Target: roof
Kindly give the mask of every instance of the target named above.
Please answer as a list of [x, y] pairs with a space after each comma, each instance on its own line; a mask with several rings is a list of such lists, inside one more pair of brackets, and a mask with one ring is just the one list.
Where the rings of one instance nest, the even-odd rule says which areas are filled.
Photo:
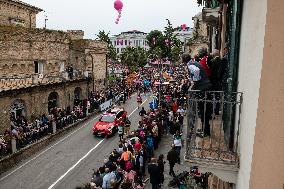
[[147, 33], [136, 30], [134, 30], [130, 31], [123, 32], [120, 34], [147, 34]]
[[0, 0], [0, 1], [8, 3], [17, 4], [15, 5], [23, 6], [28, 9], [32, 10], [36, 12], [40, 12], [43, 11], [43, 10], [37, 7], [31, 5], [22, 1], [18, 0]]

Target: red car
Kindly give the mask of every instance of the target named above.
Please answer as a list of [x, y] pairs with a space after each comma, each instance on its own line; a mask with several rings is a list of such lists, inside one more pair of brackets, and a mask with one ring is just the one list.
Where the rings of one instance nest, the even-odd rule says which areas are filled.
[[116, 108], [114, 108], [104, 113], [97, 123], [96, 122], [92, 129], [94, 135], [96, 136], [105, 137], [109, 137], [115, 135], [115, 134], [118, 130], [118, 124], [120, 120], [122, 120], [124, 121], [127, 115], [127, 112], [122, 109]]

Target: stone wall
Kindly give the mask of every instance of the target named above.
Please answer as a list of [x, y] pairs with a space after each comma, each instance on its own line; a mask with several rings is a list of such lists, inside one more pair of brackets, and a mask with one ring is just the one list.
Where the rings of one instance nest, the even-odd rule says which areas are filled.
[[39, 29], [29, 30], [24, 28], [18, 27], [10, 27], [0, 26], [0, 49], [1, 47], [0, 56], [0, 75], [5, 74], [7, 77], [7, 74], [12, 75], [20, 75], [25, 74], [29, 75], [35, 73], [34, 65], [34, 61], [40, 61], [44, 63], [44, 70], [43, 74], [48, 74], [59, 71], [59, 67], [61, 63], [67, 64], [69, 61], [69, 37], [66, 33], [58, 31], [41, 30]]
[[1, 0], [0, 3], [0, 25], [18, 25], [29, 28], [35, 28], [36, 26], [36, 15], [40, 10], [40, 9], [24, 4], [18, 2], [14, 2], [9, 0]]
[[71, 31], [67, 32], [41, 29], [28, 29], [20, 27], [16, 27], [0, 26], [0, 75], [11, 76], [17, 75], [19, 76], [35, 74], [35, 61], [39, 62], [43, 64], [43, 75], [59, 74], [61, 67], [64, 71], [68, 65], [72, 66], [74, 70], [78, 70], [82, 73], [86, 71], [92, 72], [92, 63], [90, 55], [91, 54], [94, 60], [94, 66], [96, 69], [95, 73], [96, 77], [95, 79], [105, 79], [105, 73], [106, 71], [105, 66], [106, 62], [105, 57], [107, 52], [105, 44], [101, 42], [92, 40], [80, 39], [83, 35], [83, 31]]
[[0, 133], [1, 133], [10, 126], [10, 117], [9, 119], [10, 111], [10, 107], [12, 103], [16, 100], [21, 100], [23, 103], [24, 101], [26, 116], [29, 117], [33, 114], [36, 115], [48, 114], [48, 98], [51, 92], [57, 92], [59, 99], [59, 108], [65, 108], [69, 106], [72, 107], [74, 106], [74, 94], [75, 88], [79, 87], [81, 90], [81, 100], [86, 99], [88, 96], [89, 87], [91, 86], [90, 81], [85, 79], [86, 80], [81, 80], [50, 85], [38, 86], [20, 89], [2, 92], [0, 94]]

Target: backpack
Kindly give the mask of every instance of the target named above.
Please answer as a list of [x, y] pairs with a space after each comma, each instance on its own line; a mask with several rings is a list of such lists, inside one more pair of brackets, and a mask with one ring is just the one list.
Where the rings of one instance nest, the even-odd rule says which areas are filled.
[[147, 139], [147, 144], [148, 148], [152, 148], [154, 146], [153, 143], [153, 139], [149, 137]]

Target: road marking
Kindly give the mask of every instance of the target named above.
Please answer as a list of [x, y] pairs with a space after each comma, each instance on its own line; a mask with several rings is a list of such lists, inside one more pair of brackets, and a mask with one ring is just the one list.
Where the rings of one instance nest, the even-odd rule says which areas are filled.
[[56, 146], [60, 143], [62, 142], [75, 133], [87, 125], [91, 122], [98, 118], [101, 115], [99, 115], [94, 118], [93, 118], [85, 124], [68, 135], [48, 148], [43, 151], [39, 154], [25, 163], [14, 170], [5, 176], [0, 179], [0, 181], [1, 181], [13, 174], [17, 171], [19, 170], [28, 164], [32, 161], [36, 159], [43, 154], [49, 150]]
[[[43, 151], [39, 154], [25, 163], [14, 170], [5, 176], [0, 179], [0, 181], [1, 181], [13, 174], [17, 171], [21, 169], [31, 162], [36, 159], [42, 155], [46, 152], [58, 145], [58, 144], [62, 142], [78, 131], [84, 127], [89, 124], [100, 116], [102, 115], [100, 114], [90, 120], [85, 124], [71, 133], [65, 137], [48, 148]], [[61, 179], [56, 182], [58, 182], [66, 176], [68, 172], [69, 172], [70, 172], [72, 167], [74, 166], [75, 168], [76, 164], [75, 163], [75, 166], [74, 165], [70, 168], [70, 171], [68, 170], [64, 175]], [[130, 117], [138, 108], [138, 107], [128, 116]], [[146, 98], [146, 100], [140, 105], [143, 105], [147, 100]], [[99, 145], [103, 140], [98, 143]], [[78, 164], [81, 162], [77, 162]], [[97, 146], [96, 144], [95, 148]], [[87, 154], [89, 154], [90, 150], [89, 152]], [[85, 156], [87, 157], [85, 154], [84, 158]], [[84, 159], [80, 158], [82, 159], [81, 161]]]
[[[129, 118], [138, 108], [137, 106], [133, 111], [133, 112], [129, 114]], [[144, 101], [140, 106], [144, 104], [148, 99], [146, 97], [146, 101], [145, 99]]]
[[106, 139], [104, 139], [102, 140], [93, 148], [86, 154], [80, 159], [70, 168], [57, 180], [51, 185], [47, 188], [50, 189], [51, 189], [60, 181], [71, 171], [82, 161], [93, 151]]
[[[49, 185], [51, 186], [47, 188], [50, 189], [51, 189], [59, 182], [70, 172], [82, 161], [93, 151], [106, 139], [101, 140], [94, 148], [93, 148], [78, 161], [70, 168], [57, 180], [51, 185]], [[137, 107], [130, 113], [129, 117], [139, 108]], [[147, 100], [146, 98], [143, 103], [141, 105], [145, 103]]]

